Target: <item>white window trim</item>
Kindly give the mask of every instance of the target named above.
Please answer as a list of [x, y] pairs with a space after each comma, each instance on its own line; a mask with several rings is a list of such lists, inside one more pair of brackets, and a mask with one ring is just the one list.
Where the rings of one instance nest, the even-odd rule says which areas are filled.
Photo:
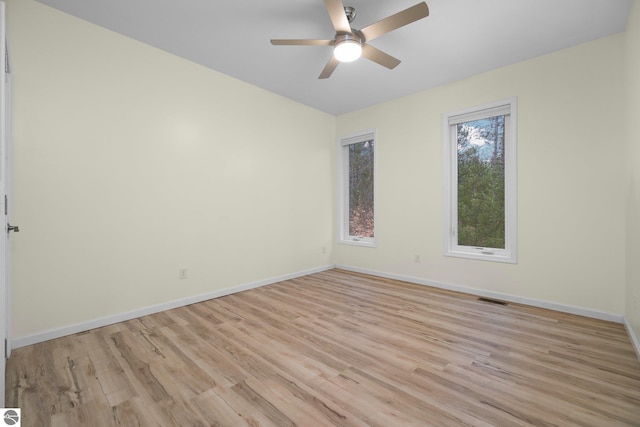
[[[376, 193], [377, 171], [377, 141], [375, 129], [361, 132], [340, 137], [338, 141], [338, 217], [337, 221], [338, 225], [338, 243], [372, 248], [376, 247], [377, 223], [377, 198]], [[348, 156], [347, 158], [345, 147], [351, 144], [367, 141], [368, 140], [374, 140], [374, 238], [351, 236], [347, 234], [349, 222], [349, 212], [348, 208], [349, 204], [348, 181]]]
[[[517, 97], [507, 99], [476, 107], [443, 114], [444, 186], [444, 225], [443, 229], [444, 255], [448, 256], [509, 263], [517, 263]], [[455, 124], [500, 114], [505, 114], [506, 111], [509, 115], [508, 121], [505, 125], [506, 136], [505, 143], [505, 249], [484, 248], [457, 245], [457, 190], [457, 160], [457, 141], [453, 141], [452, 128]]]

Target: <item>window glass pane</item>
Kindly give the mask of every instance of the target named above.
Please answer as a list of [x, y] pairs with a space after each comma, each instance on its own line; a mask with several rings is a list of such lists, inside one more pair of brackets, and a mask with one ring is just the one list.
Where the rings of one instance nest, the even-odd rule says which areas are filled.
[[374, 237], [374, 140], [368, 140], [361, 142], [347, 145], [349, 170], [348, 172], [349, 216], [348, 235], [355, 237]]
[[458, 245], [487, 248], [505, 248], [505, 130], [505, 114], [492, 117], [456, 124], [457, 132], [458, 218]]

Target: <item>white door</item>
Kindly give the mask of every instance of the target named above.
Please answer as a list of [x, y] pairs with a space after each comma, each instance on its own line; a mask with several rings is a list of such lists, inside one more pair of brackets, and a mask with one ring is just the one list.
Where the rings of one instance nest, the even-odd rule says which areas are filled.
[[[5, 157], [4, 169], [5, 173], [4, 179], [5, 183], [5, 216], [7, 234], [5, 232], [5, 285], [6, 311], [4, 316], [5, 322], [5, 337], [6, 341], [5, 352], [5, 357], [8, 359], [11, 353], [11, 345], [12, 341], [11, 328], [11, 320], [12, 282], [11, 278], [12, 266], [11, 235], [15, 232], [19, 232], [19, 226], [11, 226], [12, 186], [12, 94], [11, 71], [11, 64], [8, 45], [5, 32], [5, 38], [3, 55], [4, 57], [5, 82], [3, 103], [4, 109], [3, 116], [5, 120], [3, 127], [4, 131], [4, 138], [3, 142]], [[3, 18], [3, 27], [5, 22]]]
[[5, 373], [8, 337], [7, 329], [8, 327], [9, 305], [8, 290], [10, 274], [9, 268], [10, 264], [9, 227], [9, 209], [8, 205], [10, 184], [9, 180], [10, 174], [9, 167], [9, 132], [8, 125], [10, 121], [7, 114], [8, 108], [7, 79], [7, 64], [5, 13], [5, 3], [0, 1], [0, 72], [2, 76], [0, 80], [0, 149], [1, 153], [0, 160], [0, 200], [2, 207], [0, 214], [3, 218], [2, 223], [3, 227], [0, 231], [0, 265], [1, 269], [0, 278], [0, 350], [1, 354], [0, 359], [0, 407], [4, 407], [5, 385]]

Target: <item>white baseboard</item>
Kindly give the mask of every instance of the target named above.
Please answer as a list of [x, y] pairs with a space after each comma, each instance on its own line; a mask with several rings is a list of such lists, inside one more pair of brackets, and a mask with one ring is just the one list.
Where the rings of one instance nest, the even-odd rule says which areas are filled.
[[14, 339], [12, 343], [12, 348], [17, 348], [101, 327], [155, 313], [244, 291], [271, 284], [324, 271], [335, 268], [428, 286], [527, 305], [619, 323], [624, 323], [640, 359], [640, 341], [623, 315], [616, 314], [518, 296], [457, 285], [439, 282], [403, 275], [344, 265], [326, 265], [310, 269], [236, 286], [144, 308], [134, 310], [46, 331]]
[[397, 280], [443, 289], [485, 297], [533, 306], [587, 317], [619, 323], [623, 323], [624, 319], [624, 315], [611, 313], [590, 309], [523, 297], [497, 292], [483, 290], [464, 286], [432, 281], [414, 277], [391, 273], [344, 265], [336, 265], [337, 268], [360, 273]]
[[319, 267], [305, 270], [224, 289], [214, 291], [144, 308], [100, 318], [59, 328], [52, 329], [42, 332], [18, 338], [12, 340], [12, 348], [17, 348], [85, 331], [129, 320], [143, 316], [160, 312], [240, 292], [315, 273], [328, 270], [334, 268], [334, 265], [327, 265]]
[[638, 358], [640, 361], [640, 337], [636, 334], [626, 316], [624, 318], [624, 324], [626, 328], [628, 334], [630, 338], [635, 351]]

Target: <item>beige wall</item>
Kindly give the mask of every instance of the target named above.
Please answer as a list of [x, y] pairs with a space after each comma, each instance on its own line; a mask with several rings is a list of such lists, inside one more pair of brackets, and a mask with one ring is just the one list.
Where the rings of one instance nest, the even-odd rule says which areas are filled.
[[627, 126], [628, 134], [628, 148], [627, 155], [629, 170], [628, 180], [627, 209], [627, 277], [626, 300], [626, 316], [639, 340], [640, 340], [640, 126], [640, 2], [636, 0], [634, 3], [628, 25], [626, 37], [627, 71], [626, 77], [628, 98]]
[[[634, 266], [640, 244], [639, 189], [625, 183], [638, 178], [638, 130], [616, 124], [640, 114], [638, 34], [638, 4], [634, 7], [629, 34], [610, 37], [335, 118], [92, 25], [29, 0], [8, 0], [8, 24], [14, 75], [14, 216], [22, 231], [13, 241], [14, 267], [13, 334], [14, 338], [333, 263], [617, 314], [626, 313], [639, 331], [640, 267]], [[518, 96], [519, 263], [515, 265], [450, 258], [442, 256], [442, 113], [509, 97]], [[378, 130], [377, 249], [334, 244], [336, 136], [374, 128]], [[178, 280], [178, 268], [188, 268], [188, 280]]]
[[[335, 118], [64, 14], [30, 0], [9, 0], [7, 8], [14, 81], [14, 217], [22, 231], [13, 240], [14, 271], [13, 334], [16, 338], [187, 297], [329, 264], [333, 233], [333, 174], [330, 168], [331, 143], [335, 138]], [[188, 268], [188, 280], [178, 280], [178, 269]]]
[[[620, 167], [624, 162], [624, 84], [623, 80], [624, 36], [618, 35], [548, 55], [339, 117], [337, 136], [373, 128], [377, 130], [377, 249], [335, 244], [335, 258], [338, 263], [441, 283], [457, 285], [620, 315], [624, 313], [625, 259], [624, 170]], [[518, 237], [519, 261], [517, 265], [444, 257], [442, 232], [443, 216], [443, 182], [442, 113], [512, 97], [518, 97]], [[414, 255], [420, 255], [422, 263], [414, 263]]]

